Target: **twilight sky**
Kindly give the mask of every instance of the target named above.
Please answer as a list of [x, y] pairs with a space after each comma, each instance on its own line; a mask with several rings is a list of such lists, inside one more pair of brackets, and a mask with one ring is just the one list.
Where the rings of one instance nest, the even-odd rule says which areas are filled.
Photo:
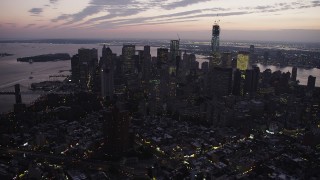
[[0, 13], [0, 39], [69, 38], [101, 38], [105, 39], [120, 38], [176, 39], [179, 32], [181, 39], [191, 39], [210, 40], [212, 26], [215, 20], [220, 20], [221, 32], [221, 40], [258, 40], [283, 41], [320, 42], [320, 0], [1, 0]]

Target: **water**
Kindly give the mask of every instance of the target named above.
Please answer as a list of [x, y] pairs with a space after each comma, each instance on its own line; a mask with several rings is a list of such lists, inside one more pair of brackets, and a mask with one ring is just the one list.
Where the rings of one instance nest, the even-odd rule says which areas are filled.
[[[0, 91], [14, 91], [14, 84], [18, 83], [21, 84], [21, 92], [30, 92], [29, 87], [31, 83], [44, 81], [47, 80], [56, 80], [48, 77], [51, 75], [58, 75], [62, 74], [67, 75], [71, 73], [67, 71], [59, 72], [61, 70], [71, 70], [71, 61], [42, 62], [35, 62], [31, 64], [23, 62], [17, 62], [16, 59], [20, 57], [32, 56], [53, 53], [69, 53], [71, 56], [77, 53], [79, 48], [97, 48], [98, 50], [99, 58], [101, 55], [102, 44], [61, 44], [39, 43], [0, 43], [0, 53], [4, 53], [15, 54], [12, 56], [0, 57]], [[298, 77], [297, 77], [301, 84], [306, 84], [309, 75], [317, 76], [316, 82], [316, 86], [320, 86], [320, 69], [314, 69], [306, 70], [304, 69], [298, 68]], [[2, 95], [0, 98], [0, 112], [4, 112], [12, 110], [14, 102], [14, 96], [10, 95]], [[40, 96], [44, 92], [40, 92], [32, 94], [26, 94], [22, 93], [22, 99], [24, 103], [28, 104]], [[284, 72], [291, 71], [292, 67], [279, 68], [275, 66], [264, 66], [259, 63], [260, 70], [263, 71], [269, 67], [272, 71], [280, 70]], [[119, 55], [121, 54], [122, 46], [110, 46], [111, 50]], [[151, 47], [151, 55], [156, 56], [158, 47]], [[206, 61], [202, 56], [198, 55], [197, 56], [200, 66], [202, 62]], [[144, 46], [136, 46], [136, 50], [142, 50]], [[32, 75], [32, 79], [28, 78]]]
[[[320, 87], [320, 69], [314, 68], [311, 69], [297, 68], [297, 80], [299, 80], [301, 85], [306, 85], [308, 80], [308, 76], [311, 75], [315, 77], [316, 77], [316, 87]], [[267, 69], [271, 69], [273, 73], [274, 72], [279, 70], [282, 72], [292, 72], [292, 68], [291, 66], [283, 67], [275, 66], [271, 65], [267, 65], [257, 64], [257, 65], [260, 69], [261, 73], [262, 72]]]
[[[37, 99], [44, 92], [40, 92], [31, 94], [29, 88], [31, 83], [52, 80], [63, 80], [56, 78], [49, 78], [50, 75], [67, 75], [71, 73], [67, 71], [59, 72], [61, 70], [71, 70], [71, 61], [41, 62], [35, 62], [31, 64], [24, 62], [17, 62], [17, 58], [44, 54], [57, 53], [69, 53], [71, 56], [77, 53], [79, 48], [98, 48], [99, 58], [101, 55], [102, 45], [98, 44], [61, 44], [39, 43], [0, 43], [0, 53], [4, 53], [15, 54], [12, 56], [0, 57], [0, 92], [9, 91], [14, 91], [14, 84], [21, 84], [22, 100], [24, 103], [28, 104]], [[4, 112], [12, 110], [15, 99], [13, 95], [0, 95], [0, 112]], [[110, 46], [110, 47], [114, 53], [121, 54], [122, 46]], [[156, 56], [157, 47], [151, 47], [151, 55]], [[143, 46], [136, 46], [136, 50], [143, 50]], [[32, 75], [33, 79], [29, 79]]]

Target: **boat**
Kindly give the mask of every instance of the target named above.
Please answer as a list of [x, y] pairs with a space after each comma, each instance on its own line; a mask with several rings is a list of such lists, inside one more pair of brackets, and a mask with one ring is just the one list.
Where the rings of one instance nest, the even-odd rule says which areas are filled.
[[31, 59], [29, 59], [29, 64], [32, 64], [33, 62], [33, 60]]

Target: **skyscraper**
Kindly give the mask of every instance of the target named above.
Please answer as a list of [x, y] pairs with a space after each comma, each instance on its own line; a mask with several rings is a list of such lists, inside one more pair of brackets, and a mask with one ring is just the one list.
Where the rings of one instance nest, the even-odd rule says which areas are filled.
[[231, 94], [232, 90], [232, 68], [227, 68], [215, 67], [213, 71], [211, 84], [212, 88], [211, 89], [215, 96], [222, 97], [220, 96], [225, 96]]
[[72, 82], [76, 83], [77, 84], [79, 83], [80, 79], [80, 73], [79, 58], [79, 54], [76, 54], [72, 56], [71, 61], [71, 66]]
[[239, 51], [237, 57], [237, 69], [241, 70], [239, 71], [244, 71], [248, 69], [249, 63], [249, 52], [243, 51]]
[[118, 107], [114, 107], [109, 111], [104, 112], [103, 117], [105, 121], [104, 124], [104, 130], [106, 143], [106, 150], [109, 155], [120, 155], [128, 149], [129, 145], [129, 126], [130, 124], [129, 111], [124, 110], [120, 110]]
[[175, 64], [176, 58], [178, 56], [180, 56], [180, 52], [179, 47], [180, 41], [178, 40], [171, 40], [170, 45], [170, 62], [173, 64]]
[[82, 49], [78, 49], [78, 54], [73, 56], [71, 60], [72, 74], [72, 78], [75, 83], [79, 84], [81, 88], [89, 90], [92, 90], [92, 87], [94, 83], [95, 76], [95, 72], [98, 62], [98, 53], [97, 49], [88, 49], [80, 48]]
[[255, 49], [254, 45], [250, 45], [249, 53], [250, 53], [249, 61], [250, 59], [249, 64], [251, 65], [255, 63], [257, 59], [257, 55], [255, 53]]
[[113, 54], [110, 48], [106, 48], [105, 45], [103, 47], [101, 61], [100, 59], [101, 69], [101, 94], [103, 98], [112, 98], [114, 91], [114, 58], [116, 55], [117, 54]]
[[313, 90], [315, 87], [316, 77], [315, 77], [311, 75], [309, 75], [307, 85], [307, 89], [309, 90]]
[[167, 64], [168, 62], [168, 57], [169, 53], [167, 48], [158, 48], [157, 51], [157, 67], [160, 68], [162, 68], [160, 67], [164, 64]]
[[144, 46], [143, 54], [142, 67], [142, 78], [144, 81], [148, 81], [150, 77], [151, 71], [151, 61], [150, 46]]
[[297, 67], [292, 67], [292, 71], [291, 78], [292, 81], [296, 81], [297, 75]]
[[212, 34], [211, 47], [212, 53], [216, 53], [219, 52], [219, 41], [220, 31], [220, 27], [215, 21], [215, 25], [214, 23], [212, 30]]
[[224, 52], [222, 53], [221, 54], [221, 65], [222, 67], [226, 67], [228, 68], [232, 67], [232, 59], [231, 52]]
[[239, 69], [236, 69], [236, 71], [234, 73], [233, 89], [233, 95], [239, 96], [241, 93], [241, 73]]
[[216, 21], [214, 25], [213, 24], [212, 32], [211, 47], [212, 55], [212, 59], [210, 61], [210, 69], [214, 69], [213, 68], [221, 65], [221, 60], [219, 52], [219, 42], [220, 30], [220, 26], [219, 26]]
[[123, 69], [123, 72], [126, 73], [133, 73], [135, 70], [135, 63], [133, 57], [135, 54], [135, 45], [123, 45], [122, 52]]

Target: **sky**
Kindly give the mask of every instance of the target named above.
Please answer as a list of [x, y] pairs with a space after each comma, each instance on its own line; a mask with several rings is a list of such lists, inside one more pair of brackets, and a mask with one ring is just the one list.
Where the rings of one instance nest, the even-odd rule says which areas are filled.
[[79, 38], [124, 39], [128, 38], [141, 39], [177, 39], [177, 34], [183, 39], [210, 40], [213, 23], [218, 22], [221, 28], [220, 40], [274, 41], [311, 42], [320, 42], [320, 0], [1, 0], [0, 13], [0, 39], [35, 39], [68, 38]]

